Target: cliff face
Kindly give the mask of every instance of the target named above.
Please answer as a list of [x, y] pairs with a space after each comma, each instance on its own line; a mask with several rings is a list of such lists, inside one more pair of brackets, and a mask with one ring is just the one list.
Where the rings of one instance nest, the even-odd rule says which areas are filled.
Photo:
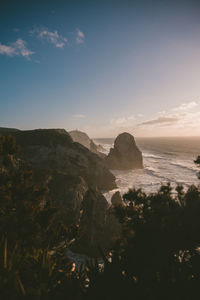
[[100, 152], [99, 151], [99, 146], [95, 144], [93, 140], [89, 138], [89, 137], [86, 133], [76, 130], [72, 131], [70, 131], [68, 132], [72, 138], [74, 142], [77, 142], [83, 145], [83, 146], [87, 148], [92, 152], [100, 156], [100, 157], [104, 157], [104, 154]]
[[98, 257], [100, 253], [98, 247], [102, 247], [102, 250], [105, 250], [105, 244], [106, 240], [105, 235], [106, 217], [108, 208], [108, 202], [101, 193], [95, 190], [89, 189], [85, 195], [82, 204], [82, 213], [80, 221], [80, 226], [82, 233], [81, 238], [73, 245], [72, 249], [73, 251], [86, 254], [90, 256], [94, 256]]
[[[58, 209], [56, 217], [67, 225], [72, 224], [79, 224], [80, 230], [82, 236], [75, 249], [80, 253], [87, 253], [92, 256], [99, 256], [98, 248], [99, 244], [105, 250], [109, 248], [113, 234], [113, 230], [109, 230], [113, 222], [113, 215], [109, 209], [108, 204], [106, 200], [99, 190], [108, 190], [116, 188], [115, 178], [110, 171], [106, 168], [103, 160], [97, 155], [93, 153], [82, 145], [73, 141], [71, 137], [65, 130], [57, 129], [51, 129], [47, 130], [15, 131], [6, 131], [2, 134], [12, 134], [20, 148], [18, 155], [17, 165], [21, 164], [25, 166], [30, 166], [35, 172], [36, 176], [35, 180], [39, 183], [47, 183], [50, 197], [53, 201]], [[109, 234], [105, 233], [109, 231]]]
[[20, 158], [30, 163], [34, 168], [45, 169], [50, 171], [59, 172], [72, 177], [82, 177], [88, 186], [96, 188], [96, 187], [100, 190], [110, 190], [116, 187], [115, 178], [109, 170], [105, 166], [101, 158], [99, 158], [96, 154], [92, 153], [86, 148], [80, 144], [73, 142], [72, 138], [65, 130], [59, 129], [48, 129], [42, 130], [37, 130], [12, 132], [12, 134], [21, 148], [20, 154]]
[[101, 256], [100, 249], [104, 252], [104, 254], [108, 253], [111, 248], [113, 243], [119, 238], [122, 232], [122, 226], [118, 220], [115, 215], [115, 207], [118, 205], [123, 205], [120, 193], [119, 196], [117, 191], [117, 198], [121, 199], [120, 204], [113, 204], [109, 206], [107, 201], [103, 195], [99, 192], [95, 190], [89, 189], [86, 193], [83, 199], [81, 207], [82, 208], [82, 212], [80, 220], [80, 226], [82, 234], [80, 239], [72, 246], [72, 251], [85, 254], [89, 256], [97, 257]]
[[60, 222], [62, 220], [66, 225], [75, 224], [79, 224], [80, 218], [80, 212], [82, 203], [84, 196], [88, 189], [88, 187], [86, 183], [82, 177], [75, 177], [56, 172], [55, 172], [51, 178], [49, 185], [49, 192], [52, 198], [56, 203], [56, 207], [60, 208], [57, 213], [57, 218]]
[[74, 142], [77, 142], [81, 144], [87, 148], [91, 151], [97, 154], [98, 150], [97, 151], [97, 146], [95, 144], [92, 139], [90, 139], [88, 135], [86, 133], [76, 130], [72, 131], [70, 131], [68, 132], [72, 138]]
[[105, 163], [108, 168], [113, 169], [123, 170], [130, 169], [138, 169], [143, 168], [143, 163], [142, 154], [140, 150], [138, 148], [132, 135], [128, 133], [123, 133], [119, 135], [118, 136], [114, 143], [114, 148], [111, 148], [110, 151], [108, 155], [105, 159]]

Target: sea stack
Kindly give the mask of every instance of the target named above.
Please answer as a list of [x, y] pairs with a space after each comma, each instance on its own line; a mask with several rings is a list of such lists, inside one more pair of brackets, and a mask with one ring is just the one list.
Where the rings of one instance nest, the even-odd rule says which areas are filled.
[[109, 169], [123, 170], [132, 169], [139, 169], [143, 168], [143, 163], [142, 154], [135, 142], [134, 137], [130, 134], [125, 132], [117, 136], [114, 143], [114, 148], [111, 148], [109, 153], [107, 157], [105, 159], [106, 164]]

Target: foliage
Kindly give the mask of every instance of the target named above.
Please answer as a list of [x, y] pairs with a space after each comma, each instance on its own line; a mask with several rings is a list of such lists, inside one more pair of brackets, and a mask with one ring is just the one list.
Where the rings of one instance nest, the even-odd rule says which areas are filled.
[[[43, 176], [29, 166], [23, 164], [17, 156], [19, 149], [14, 139], [10, 136], [0, 136], [0, 291], [1, 299], [58, 300], [67, 299], [71, 300], [102, 299], [110, 300], [127, 299], [145, 300], [155, 299], [194, 299], [199, 291], [200, 281], [200, 258], [199, 254], [200, 240], [200, 189], [192, 184], [185, 192], [182, 186], [177, 186], [175, 194], [170, 184], [162, 185], [157, 193], [147, 195], [140, 189], [130, 189], [123, 197], [124, 204], [115, 208], [116, 215], [122, 225], [123, 233], [120, 239], [114, 244], [109, 258], [102, 253], [104, 261], [103, 270], [96, 261], [89, 261], [86, 266], [77, 271], [65, 255], [66, 250], [72, 238], [76, 238], [77, 229], [60, 223], [56, 218], [57, 208], [53, 205], [48, 193], [48, 186], [45, 175], [43, 181], [36, 179]], [[200, 156], [195, 162], [200, 166]]]
[[0, 155], [12, 155], [17, 154], [19, 150], [19, 146], [16, 143], [16, 141], [12, 135], [8, 135], [4, 136], [0, 134]]
[[140, 189], [130, 189], [123, 197], [125, 205], [116, 207], [116, 214], [123, 227], [123, 233], [121, 238], [116, 244], [112, 251], [111, 261], [107, 260], [105, 262], [104, 272], [97, 275], [95, 281], [91, 280], [91, 284], [88, 290], [88, 294], [91, 298], [100, 299], [149, 299], [195, 299], [200, 290], [200, 257], [199, 253], [200, 241], [200, 189], [192, 184], [185, 192], [182, 186], [177, 186], [175, 195], [170, 184], [162, 185], [157, 193], [147, 195]]
[[[71, 239], [75, 237], [76, 231], [73, 227], [67, 227], [63, 224], [59, 223], [55, 218], [57, 210], [52, 204], [52, 202], [48, 195], [48, 187], [45, 181], [41, 183], [37, 183], [37, 179], [39, 175], [28, 166], [19, 163], [19, 159], [16, 156], [18, 147], [17, 147], [13, 138], [7, 137], [1, 137], [0, 144], [1, 153], [0, 170], [0, 291], [1, 299], [57, 299], [57, 297], [62, 300], [65, 294], [70, 292], [72, 300], [82, 287], [76, 273], [72, 271], [72, 264], [65, 255], [67, 244]], [[76, 287], [79, 281], [79, 288]]]

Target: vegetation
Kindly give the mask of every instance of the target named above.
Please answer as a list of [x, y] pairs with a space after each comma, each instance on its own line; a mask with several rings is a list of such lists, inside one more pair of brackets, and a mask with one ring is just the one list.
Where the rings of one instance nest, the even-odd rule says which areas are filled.
[[74, 289], [72, 295], [78, 293], [77, 285], [73, 284], [76, 278], [76, 274], [72, 270], [72, 264], [68, 260], [65, 255], [67, 244], [77, 234], [74, 228], [66, 227], [55, 219], [56, 208], [52, 206], [51, 200], [48, 196], [48, 189], [45, 183], [41, 186], [35, 181], [39, 174], [35, 174], [28, 166], [21, 165], [16, 157], [18, 149], [13, 138], [0, 136], [1, 153], [0, 172], [0, 291], [1, 299], [56, 299], [57, 297], [62, 300], [62, 295], [69, 293], [70, 289]]
[[[132, 189], [122, 197], [126, 205], [116, 207], [116, 215], [122, 224], [123, 232], [121, 239], [114, 244], [109, 258], [102, 255], [105, 263], [102, 271], [96, 263], [88, 263], [86, 268], [77, 271], [65, 255], [66, 249], [72, 238], [76, 238], [76, 228], [68, 227], [58, 222], [55, 216], [57, 210], [48, 195], [48, 187], [46, 183], [39, 184], [36, 179], [38, 175], [31, 168], [20, 163], [17, 154], [19, 150], [13, 138], [9, 136], [5, 137], [0, 136], [0, 291], [1, 299], [31, 299], [35, 300], [52, 299], [107, 299], [134, 299], [138, 300], [155, 299], [195, 299], [200, 290], [200, 258], [199, 254], [200, 240], [200, 192], [198, 187], [192, 186], [185, 192], [182, 186], [177, 186], [175, 195], [170, 184], [161, 186], [160, 190], [154, 194], [147, 195], [140, 189]], [[195, 162], [200, 165], [200, 156]]]

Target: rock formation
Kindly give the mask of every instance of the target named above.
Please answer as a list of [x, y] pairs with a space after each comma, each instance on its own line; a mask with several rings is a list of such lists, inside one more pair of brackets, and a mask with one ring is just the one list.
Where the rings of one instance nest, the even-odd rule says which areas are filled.
[[117, 206], [121, 205], [122, 207], [123, 205], [123, 203], [121, 195], [119, 191], [118, 191], [114, 193], [111, 199], [111, 202], [114, 207]]
[[60, 208], [58, 211], [57, 217], [60, 222], [62, 220], [66, 225], [75, 224], [79, 224], [80, 218], [80, 212], [83, 199], [85, 194], [88, 189], [88, 187], [86, 183], [82, 177], [76, 177], [67, 175], [60, 173], [55, 172], [52, 177], [49, 183], [49, 191], [52, 199], [56, 199], [56, 206]]
[[72, 138], [74, 142], [77, 142], [81, 144], [87, 148], [92, 152], [98, 154], [98, 147], [94, 142], [93, 140], [89, 138], [89, 136], [85, 133], [78, 130], [73, 130], [75, 131], [70, 131], [68, 132]]
[[80, 240], [79, 240], [73, 245], [72, 250], [73, 251], [85, 254], [90, 256], [94, 256], [98, 257], [100, 255], [99, 250], [99, 246], [105, 252], [106, 236], [105, 238], [106, 219], [108, 207], [108, 203], [104, 196], [99, 192], [90, 188], [85, 195], [82, 204], [82, 213], [80, 223], [80, 227], [82, 232]]
[[119, 134], [114, 143], [114, 148], [111, 148], [109, 153], [107, 157], [105, 159], [106, 166], [111, 169], [125, 170], [128, 169], [138, 169], [143, 168], [143, 164], [142, 155], [141, 151], [138, 148], [135, 142], [134, 138], [131, 134], [124, 132], [126, 133]]
[[100, 145], [96, 145], [93, 140], [89, 138], [89, 137], [86, 133], [76, 130], [72, 131], [70, 131], [68, 132], [72, 138], [74, 142], [77, 142], [81, 144], [92, 152], [96, 154], [102, 158], [105, 158], [105, 154], [101, 152], [102, 150], [100, 149], [102, 149]]
[[122, 225], [117, 218], [115, 214], [115, 208], [119, 205], [123, 206], [123, 202], [120, 193], [116, 192], [114, 195], [114, 203], [110, 207], [107, 201], [103, 195], [97, 191], [89, 189], [85, 195], [82, 204], [82, 213], [80, 221], [80, 226], [82, 234], [80, 240], [76, 241], [72, 247], [72, 251], [85, 254], [86, 255], [94, 257], [100, 257], [101, 255], [100, 249], [106, 254], [107, 254], [116, 240], [119, 239], [122, 232]]
[[35, 168], [44, 169], [53, 172], [53, 171], [74, 177], [82, 177], [89, 187], [97, 188], [100, 190], [110, 190], [116, 187], [114, 175], [106, 168], [102, 159], [78, 143], [73, 142], [71, 136], [63, 129], [37, 129], [39, 130], [21, 131], [17, 131], [12, 133], [21, 149], [19, 156], [22, 159], [30, 163]]
[[[57, 214], [58, 220], [62, 220], [66, 225], [75, 224], [79, 225], [82, 236], [81, 240], [77, 243], [76, 248], [79, 253], [86, 253], [92, 256], [97, 256], [99, 244], [103, 249], [108, 249], [112, 238], [113, 233], [112, 228], [113, 212], [109, 211], [109, 207], [107, 201], [101, 193], [102, 190], [110, 190], [116, 188], [115, 179], [114, 175], [109, 171], [100, 157], [92, 152], [82, 145], [73, 141], [70, 135], [64, 129], [50, 129], [42, 130], [36, 130], [24, 131], [2, 130], [2, 134], [12, 134], [20, 147], [17, 164], [24, 164], [25, 167], [29, 166], [33, 169], [36, 176], [35, 180], [39, 183], [47, 183], [50, 197], [58, 209]], [[111, 229], [107, 230], [109, 226]]]

